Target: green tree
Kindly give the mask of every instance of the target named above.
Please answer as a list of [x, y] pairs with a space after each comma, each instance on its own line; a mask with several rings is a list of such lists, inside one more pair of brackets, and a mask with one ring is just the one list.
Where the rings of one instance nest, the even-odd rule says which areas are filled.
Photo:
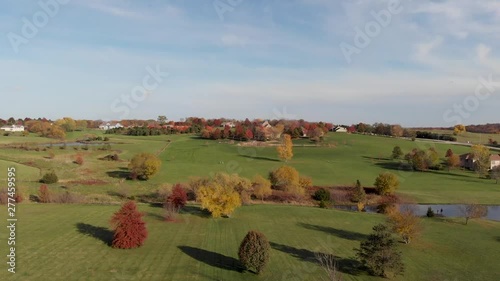
[[58, 178], [57, 174], [53, 171], [50, 172], [46, 173], [45, 173], [40, 181], [41, 182], [46, 184], [50, 184], [57, 183], [59, 179]]
[[356, 250], [358, 259], [368, 270], [371, 275], [386, 277], [399, 275], [403, 275], [404, 271], [404, 266], [401, 253], [396, 249], [397, 243], [393, 237], [388, 227], [383, 224], [379, 224], [373, 227], [373, 233], [369, 235], [367, 240], [360, 243], [360, 248]]
[[168, 119], [166, 116], [162, 115], [160, 116], [158, 116], [157, 121], [160, 125], [162, 125], [166, 124], [166, 123]]
[[399, 146], [395, 146], [393, 149], [392, 154], [392, 159], [400, 159], [403, 155], [403, 153], [400, 147]]
[[147, 180], [152, 176], [158, 172], [161, 166], [161, 160], [156, 156], [150, 153], [141, 153], [134, 156], [129, 164], [129, 169], [133, 175], [140, 179]]
[[69, 117], [65, 117], [62, 119], [56, 120], [55, 125], [59, 126], [66, 132], [72, 132], [76, 130], [77, 126], [76, 121], [73, 119]]
[[256, 231], [249, 231], [241, 243], [238, 254], [241, 264], [248, 270], [254, 270], [256, 274], [260, 274], [268, 263], [270, 256], [270, 244], [268, 240], [263, 233]]
[[377, 193], [380, 195], [390, 195], [394, 193], [399, 187], [399, 180], [396, 175], [386, 172], [385, 173], [379, 174], [379, 175], [376, 179], [374, 184], [376, 188]]

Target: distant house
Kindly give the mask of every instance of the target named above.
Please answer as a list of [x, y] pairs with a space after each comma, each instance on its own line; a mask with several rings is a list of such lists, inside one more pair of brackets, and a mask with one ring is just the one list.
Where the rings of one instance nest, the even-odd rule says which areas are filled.
[[23, 132], [25, 129], [25, 127], [21, 125], [12, 125], [8, 126], [4, 126], [0, 128], [0, 130], [6, 131], [9, 132]]
[[227, 126], [230, 128], [235, 128], [235, 124], [232, 122], [224, 122], [226, 123], [222, 123], [221, 126], [221, 127], [225, 128]]
[[103, 130], [107, 130], [119, 128], [123, 128], [124, 126], [119, 123], [115, 122], [106, 122], [108, 123], [104, 123], [99, 126], [99, 129]]
[[333, 132], [346, 133], [348, 132], [347, 128], [346, 128], [342, 126], [338, 126], [334, 128], [333, 127]]
[[267, 128], [272, 128], [272, 127], [271, 123], [270, 125], [268, 121], [264, 121], [261, 125], [262, 127]]
[[[474, 159], [474, 158], [472, 153], [466, 153], [468, 154], [464, 154], [460, 155], [460, 157], [461, 167], [472, 170], [474, 169], [474, 163], [478, 160]], [[500, 154], [493, 154], [491, 155], [490, 156], [490, 169], [492, 169], [498, 166], [500, 166]]]

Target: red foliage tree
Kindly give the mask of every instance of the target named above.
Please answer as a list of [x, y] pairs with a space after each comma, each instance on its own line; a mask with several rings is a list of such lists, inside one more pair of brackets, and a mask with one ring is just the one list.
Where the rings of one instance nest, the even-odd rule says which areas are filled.
[[47, 185], [43, 184], [44, 185], [41, 185], [38, 192], [38, 196], [39, 202], [44, 203], [49, 203], [52, 201], [51, 194], [49, 190]]
[[138, 211], [134, 201], [129, 201], [123, 205], [119, 211], [114, 214], [111, 220], [111, 224], [114, 231], [114, 237], [112, 243], [113, 248], [127, 249], [136, 248], [142, 246], [148, 235], [145, 223], [142, 219], [143, 214]]
[[172, 192], [168, 197], [166, 203], [168, 204], [172, 204], [175, 208], [179, 209], [185, 206], [187, 201], [187, 194], [183, 187], [178, 183], [173, 187]]
[[253, 138], [254, 136], [252, 130], [248, 129], [247, 129], [245, 134], [245, 138], [248, 140], [254, 139]]

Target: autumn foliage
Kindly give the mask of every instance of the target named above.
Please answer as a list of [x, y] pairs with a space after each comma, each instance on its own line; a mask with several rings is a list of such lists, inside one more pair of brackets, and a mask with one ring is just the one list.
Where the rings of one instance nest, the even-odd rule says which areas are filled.
[[238, 254], [240, 261], [245, 268], [249, 270], [254, 270], [258, 274], [262, 272], [269, 260], [270, 252], [271, 247], [269, 242], [263, 233], [256, 231], [249, 231], [243, 240], [240, 246]]
[[293, 156], [293, 142], [292, 144], [291, 136], [287, 134], [284, 134], [282, 138], [281, 144], [277, 147], [278, 157], [286, 162], [292, 158]]
[[223, 216], [229, 216], [237, 207], [241, 206], [241, 200], [240, 196], [236, 190], [232, 186], [226, 185], [222, 185], [216, 182], [210, 182], [205, 185], [201, 186], [198, 190], [197, 194], [197, 198], [201, 201], [202, 208], [207, 210], [211, 213], [212, 217], [217, 218]]
[[40, 186], [38, 193], [38, 198], [40, 203], [50, 203], [52, 200], [52, 198], [50, 190], [49, 190], [47, 185], [44, 184]]
[[134, 175], [138, 178], [144, 180], [148, 180], [152, 176], [158, 172], [161, 166], [161, 160], [156, 156], [150, 153], [141, 153], [136, 155], [135, 155], [129, 164], [129, 168], [132, 175]]
[[114, 214], [111, 220], [111, 224], [114, 231], [114, 237], [112, 243], [113, 248], [127, 249], [136, 248], [142, 246], [148, 235], [145, 223], [142, 219], [143, 214], [138, 211], [136, 205], [132, 200], [123, 205], [119, 211]]
[[187, 194], [183, 187], [178, 183], [173, 187], [172, 192], [168, 197], [166, 203], [170, 204], [177, 209], [183, 208], [186, 204], [187, 200]]

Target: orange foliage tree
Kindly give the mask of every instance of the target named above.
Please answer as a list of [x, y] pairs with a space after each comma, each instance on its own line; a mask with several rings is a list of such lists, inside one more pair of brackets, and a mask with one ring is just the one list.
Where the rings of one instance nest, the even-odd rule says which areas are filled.
[[112, 243], [113, 248], [127, 249], [136, 248], [142, 246], [148, 235], [145, 222], [142, 219], [143, 214], [138, 211], [136, 205], [132, 200], [124, 204], [119, 211], [114, 214], [111, 220], [111, 224], [114, 231], [114, 237]]
[[293, 155], [293, 145], [290, 134], [284, 134], [282, 138], [281, 144], [277, 147], [278, 157], [286, 162], [291, 159], [292, 159]]

